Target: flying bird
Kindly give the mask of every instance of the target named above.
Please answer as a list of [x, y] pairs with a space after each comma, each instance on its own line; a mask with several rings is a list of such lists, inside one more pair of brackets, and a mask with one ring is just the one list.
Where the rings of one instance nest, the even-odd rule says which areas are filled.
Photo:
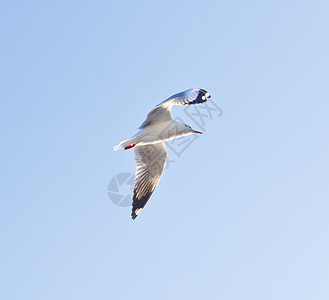
[[176, 94], [162, 102], [149, 112], [146, 119], [139, 128], [140, 131], [130, 139], [123, 141], [113, 148], [115, 151], [122, 148], [126, 150], [134, 148], [136, 167], [136, 174], [135, 179], [131, 219], [135, 219], [140, 213], [151, 196], [159, 181], [162, 175], [167, 158], [167, 151], [164, 142], [180, 137], [192, 134], [203, 134], [201, 132], [194, 130], [188, 125], [176, 121], [172, 119], [171, 110], [174, 105], [192, 105], [206, 102], [207, 98], [211, 97], [209, 93], [203, 89], [194, 88]]

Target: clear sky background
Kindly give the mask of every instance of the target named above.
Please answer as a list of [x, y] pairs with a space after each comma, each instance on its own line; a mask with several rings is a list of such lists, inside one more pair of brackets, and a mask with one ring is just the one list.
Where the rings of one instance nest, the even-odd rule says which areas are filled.
[[[238, 300], [329, 299], [329, 187], [328, 183], [329, 169], [329, 90], [329, 2], [323, 1], [3, 1], [1, 5], [0, 89], [1, 159], [0, 219], [1, 233], [0, 298], [32, 300], [113, 299], [212, 299]], [[211, 93], [212, 99], [224, 113], [206, 122], [206, 132], [178, 157], [171, 156], [175, 161], [165, 172], [149, 203], [135, 221], [130, 219], [131, 207], [117, 207], [107, 196], [108, 182], [119, 172], [135, 173], [133, 151], [113, 151], [113, 146], [134, 134], [150, 109], [173, 94], [192, 87], [204, 88]], [[174, 117], [184, 117], [184, 108], [174, 108]], [[190, 120], [185, 121], [197, 130], [201, 129]]]

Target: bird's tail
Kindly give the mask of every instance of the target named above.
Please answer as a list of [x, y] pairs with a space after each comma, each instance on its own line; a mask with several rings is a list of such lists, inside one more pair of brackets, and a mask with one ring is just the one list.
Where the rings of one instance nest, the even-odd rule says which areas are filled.
[[116, 151], [122, 148], [127, 148], [129, 149], [133, 147], [128, 147], [136, 144], [137, 144], [138, 140], [137, 137], [132, 137], [134, 138], [131, 138], [127, 140], [121, 142], [116, 146], [113, 147], [114, 151]]

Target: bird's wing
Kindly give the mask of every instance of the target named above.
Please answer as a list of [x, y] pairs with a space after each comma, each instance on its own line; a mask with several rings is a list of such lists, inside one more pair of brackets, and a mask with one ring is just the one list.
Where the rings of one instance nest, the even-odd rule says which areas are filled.
[[160, 103], [157, 107], [161, 106], [162, 107], [170, 107], [170, 110], [173, 105], [190, 105], [203, 103], [207, 101], [207, 98], [210, 98], [210, 94], [206, 91], [202, 89], [199, 89], [195, 88], [193, 89], [189, 89], [185, 91], [176, 94], [172, 96], [166, 100]]
[[139, 130], [153, 123], [159, 123], [163, 122], [168, 121], [172, 118], [171, 113], [171, 109], [173, 105], [190, 105], [202, 103], [206, 102], [208, 97], [210, 99], [210, 94], [206, 91], [202, 89], [189, 89], [185, 91], [176, 94], [172, 96], [158, 105], [152, 110], [149, 113], [145, 121], [140, 125]]
[[135, 149], [136, 173], [134, 188], [133, 202], [132, 213], [132, 217], [134, 220], [144, 207], [151, 196], [159, 181], [163, 172], [165, 164], [167, 157], [167, 151], [163, 142], [161, 143], [152, 144], [141, 146], [137, 146]]

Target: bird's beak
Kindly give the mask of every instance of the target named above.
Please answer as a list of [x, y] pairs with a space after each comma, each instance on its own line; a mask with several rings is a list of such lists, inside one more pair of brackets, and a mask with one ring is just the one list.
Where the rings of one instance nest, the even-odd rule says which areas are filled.
[[192, 133], [203, 134], [202, 132], [196, 131], [192, 131], [194, 132]]

